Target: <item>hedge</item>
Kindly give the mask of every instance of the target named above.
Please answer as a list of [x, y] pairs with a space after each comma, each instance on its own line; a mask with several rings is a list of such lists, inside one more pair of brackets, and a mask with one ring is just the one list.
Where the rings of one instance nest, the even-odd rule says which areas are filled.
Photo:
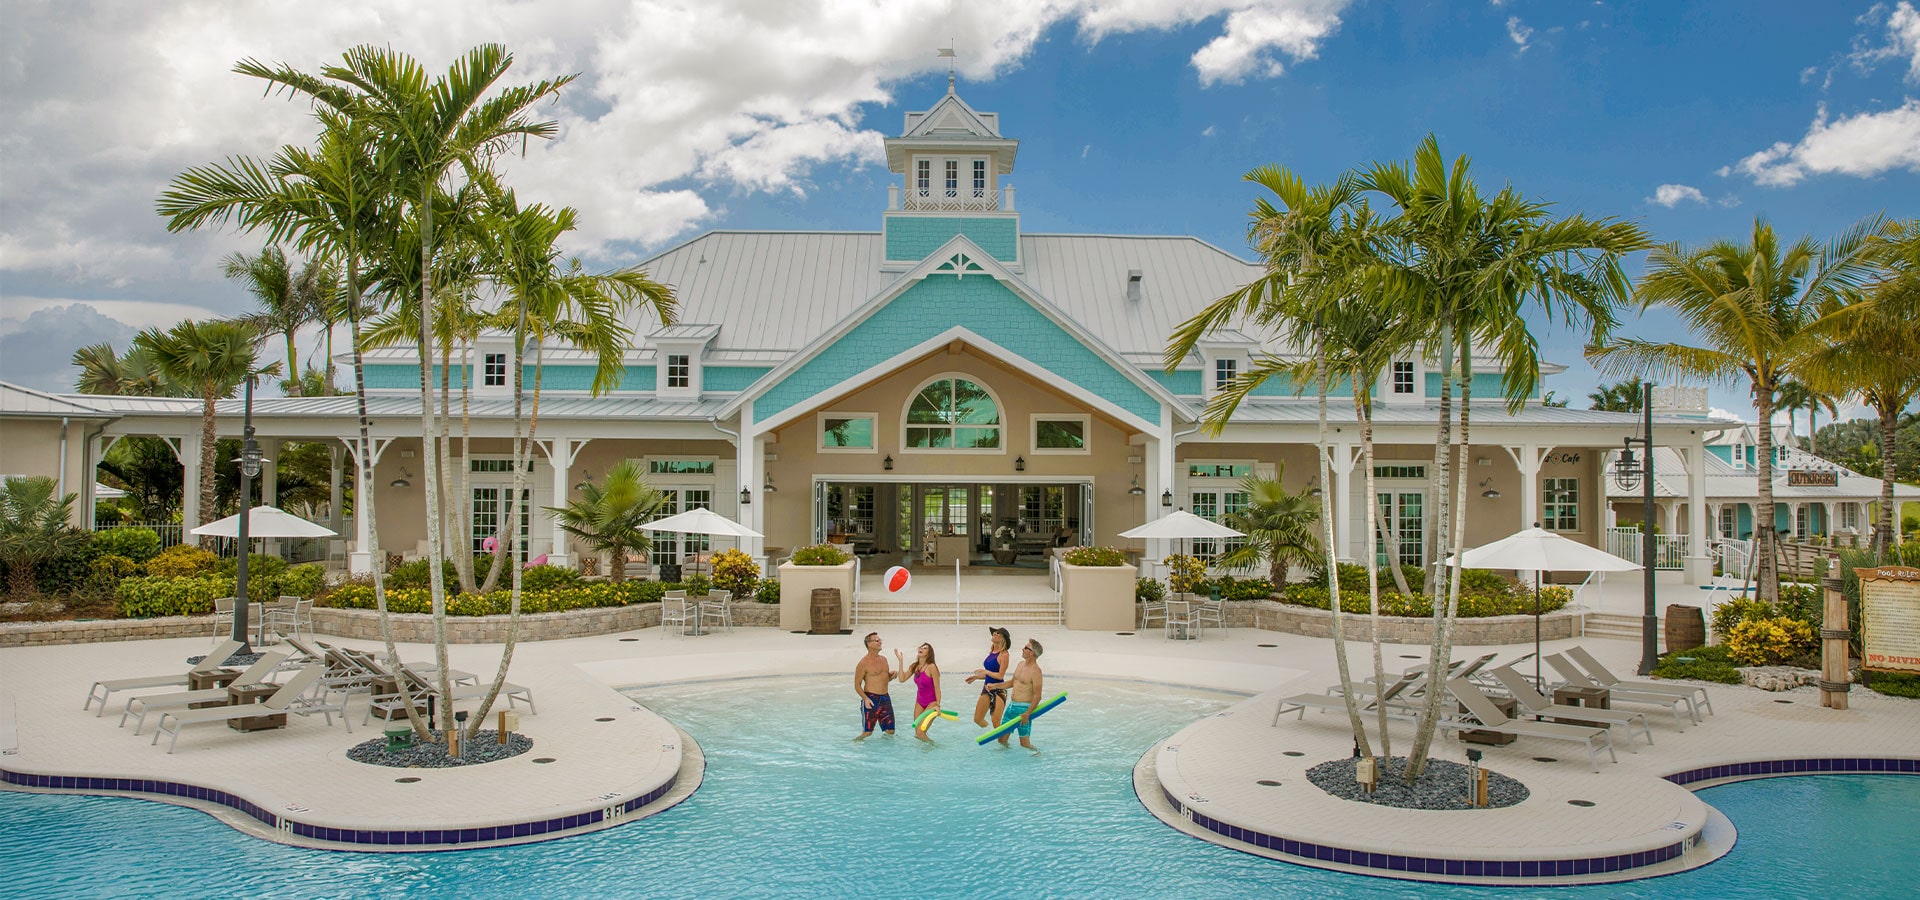
[[[211, 613], [213, 600], [235, 595], [235, 579], [230, 575], [215, 572], [185, 577], [173, 577], [157, 575], [125, 578], [116, 586], [114, 595], [117, 614], [124, 618], [203, 615]], [[250, 561], [248, 595], [254, 602], [269, 602], [283, 595], [306, 597], [316, 595], [324, 584], [324, 567], [319, 562], [288, 567], [277, 574], [254, 577]]]
[[[1467, 593], [1463, 582], [1459, 608], [1460, 618], [1471, 618], [1531, 614], [1536, 612], [1532, 593], [1508, 591], [1497, 594]], [[1405, 594], [1383, 589], [1378, 597], [1382, 615], [1431, 618], [1433, 614], [1432, 598], [1422, 594]], [[1296, 584], [1288, 586], [1280, 597], [1282, 603], [1321, 609], [1331, 608], [1325, 585]], [[1538, 610], [1543, 613], [1559, 610], [1571, 602], [1572, 592], [1563, 586], [1542, 588]], [[1341, 610], [1352, 615], [1370, 613], [1368, 593], [1364, 590], [1343, 590], [1341, 594]]]
[[[680, 585], [650, 581], [628, 581], [617, 585], [610, 583], [585, 583], [554, 588], [521, 591], [521, 612], [525, 614], [556, 612], [578, 609], [615, 607], [659, 602], [667, 589], [678, 589]], [[447, 601], [447, 614], [455, 616], [507, 615], [511, 607], [511, 590], [497, 589], [483, 594], [455, 594]], [[372, 584], [357, 581], [341, 585], [323, 598], [320, 605], [336, 608], [369, 610], [377, 608]], [[430, 589], [417, 587], [390, 588], [386, 592], [388, 611], [394, 613], [431, 613], [431, 594]]]

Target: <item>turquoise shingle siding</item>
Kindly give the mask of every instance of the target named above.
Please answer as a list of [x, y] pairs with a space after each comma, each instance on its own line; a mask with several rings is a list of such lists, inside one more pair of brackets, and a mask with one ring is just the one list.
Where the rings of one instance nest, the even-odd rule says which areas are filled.
[[886, 256], [888, 260], [920, 260], [931, 254], [957, 235], [964, 235], [994, 258], [1004, 262], [1016, 261], [1018, 254], [1018, 227], [1016, 219], [1009, 217], [980, 218], [976, 217], [930, 217], [901, 215], [884, 217]]
[[1721, 460], [1725, 462], [1731, 463], [1732, 457], [1732, 447], [1724, 445], [1711, 445], [1706, 447], [1706, 451], [1716, 456]]
[[[368, 364], [364, 367], [367, 389], [372, 390], [419, 390], [420, 367], [413, 363], [395, 363], [391, 364]], [[461, 389], [467, 367], [462, 366], [452, 369], [449, 383], [452, 389]], [[437, 391], [442, 368], [436, 364], [432, 370], [432, 387]], [[350, 386], [351, 375], [346, 386]]]
[[877, 361], [887, 359], [956, 326], [964, 327], [1051, 372], [1059, 381], [1081, 387], [1150, 422], [1159, 420], [1160, 404], [1157, 399], [995, 279], [980, 276], [961, 278], [936, 274], [911, 287], [803, 365], [788, 374], [752, 405], [757, 422], [770, 418], [867, 369]]
[[[546, 365], [542, 385], [542, 390], [591, 391], [597, 367], [588, 365]], [[655, 390], [655, 366], [625, 366], [620, 381], [607, 393], [621, 393]], [[534, 374], [532, 367], [526, 367], [525, 375], [530, 385]]]
[[739, 367], [703, 366], [703, 390], [712, 391], [742, 391], [772, 369], [768, 367]]
[[[1503, 377], [1502, 373], [1476, 372], [1473, 377], [1472, 393], [1475, 398], [1496, 398], [1504, 396], [1504, 390], [1502, 385]], [[1440, 374], [1430, 371], [1426, 374], [1425, 389], [1427, 398], [1437, 398], [1440, 394]], [[1528, 395], [1529, 399], [1539, 399], [1539, 387], [1545, 379], [1537, 379], [1534, 392]]]
[[1149, 369], [1147, 373], [1176, 396], [1199, 396], [1204, 391], [1200, 372], [1191, 370], [1178, 370], [1170, 374], [1158, 368]]

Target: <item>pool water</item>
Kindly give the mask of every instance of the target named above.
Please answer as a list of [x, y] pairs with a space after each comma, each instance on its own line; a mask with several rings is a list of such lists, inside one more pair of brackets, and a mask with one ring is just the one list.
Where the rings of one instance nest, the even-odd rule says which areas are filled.
[[1693, 872], [1619, 885], [1523, 890], [1423, 884], [1327, 872], [1238, 853], [1176, 832], [1152, 817], [1134, 797], [1129, 773], [1153, 742], [1234, 702], [1232, 696], [1144, 684], [1048, 678], [1048, 693], [1071, 691], [1071, 700], [1033, 725], [1038, 752], [974, 746], [970, 694], [949, 686], [963, 721], [935, 724], [930, 747], [907, 734], [912, 695], [906, 685], [895, 695], [903, 733], [856, 743], [858, 706], [846, 677], [795, 677], [638, 689], [629, 694], [692, 733], [708, 755], [705, 782], [693, 798], [657, 816], [594, 834], [522, 847], [421, 854], [363, 854], [297, 849], [245, 836], [196, 811], [145, 801], [0, 792], [0, 860], [12, 897], [78, 897], [374, 897], [406, 892], [467, 898], [844, 896], [881, 892], [923, 897], [1378, 897], [1753, 897], [1905, 894], [1919, 879], [1920, 777], [1851, 775], [1770, 779], [1711, 788], [1701, 793], [1740, 828], [1739, 843], [1725, 859]]

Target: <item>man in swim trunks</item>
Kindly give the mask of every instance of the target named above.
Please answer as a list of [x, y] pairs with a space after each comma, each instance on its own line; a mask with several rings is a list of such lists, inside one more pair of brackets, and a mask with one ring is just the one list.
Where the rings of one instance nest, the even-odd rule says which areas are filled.
[[[1018, 725], [1014, 730], [1018, 733], [1021, 747], [1031, 750], [1035, 749], [1030, 742], [1030, 712], [1041, 700], [1043, 688], [1043, 673], [1038, 661], [1044, 649], [1037, 640], [1030, 639], [1022, 648], [1022, 660], [1015, 669], [1009, 681], [1009, 703], [1002, 721], [1017, 721]], [[1001, 736], [1000, 742], [1004, 747], [1008, 744], [1010, 734]]]
[[889, 689], [894, 674], [881, 653], [882, 643], [876, 631], [865, 636], [866, 655], [861, 658], [854, 671], [854, 689], [862, 704], [863, 732], [854, 741], [860, 741], [871, 735], [877, 724], [889, 737], [895, 733], [895, 722]]

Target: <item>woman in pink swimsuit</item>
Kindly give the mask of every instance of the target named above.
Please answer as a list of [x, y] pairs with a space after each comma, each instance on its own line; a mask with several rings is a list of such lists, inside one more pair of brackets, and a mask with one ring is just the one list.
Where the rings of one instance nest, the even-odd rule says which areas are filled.
[[[930, 644], [923, 643], [918, 647], [916, 661], [910, 665], [905, 665], [899, 650], [895, 650], [897, 662], [901, 663], [898, 672], [897, 680], [901, 682], [912, 680], [917, 688], [913, 719], [917, 721], [920, 715], [928, 708], [939, 709], [941, 697], [939, 683], [940, 676], [934, 650]], [[924, 729], [915, 729], [914, 735], [921, 740], [929, 740]]]

